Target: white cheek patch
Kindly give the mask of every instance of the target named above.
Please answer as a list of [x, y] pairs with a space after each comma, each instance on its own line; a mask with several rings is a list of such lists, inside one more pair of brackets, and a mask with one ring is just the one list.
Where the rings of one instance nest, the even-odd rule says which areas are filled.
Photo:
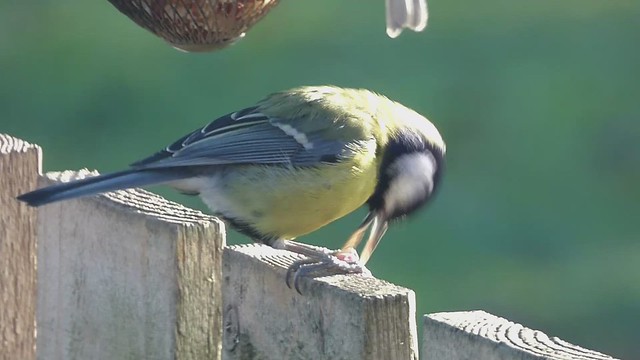
[[399, 156], [390, 166], [387, 171], [390, 176], [391, 180], [389, 187], [384, 196], [385, 211], [390, 214], [393, 209], [404, 208], [408, 208], [427, 197], [432, 191], [434, 186], [433, 179], [434, 175], [437, 170], [436, 158], [431, 153], [425, 152], [412, 153]]

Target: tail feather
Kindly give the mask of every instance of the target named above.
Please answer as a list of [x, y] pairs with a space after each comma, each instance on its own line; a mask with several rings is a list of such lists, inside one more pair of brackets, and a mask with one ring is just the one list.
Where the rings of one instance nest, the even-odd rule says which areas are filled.
[[18, 196], [17, 199], [26, 203], [32, 206], [39, 206], [58, 201], [87, 196], [123, 189], [164, 183], [185, 178], [186, 174], [174, 171], [140, 170], [132, 169], [119, 172], [96, 176], [64, 183], [57, 184], [43, 188]]

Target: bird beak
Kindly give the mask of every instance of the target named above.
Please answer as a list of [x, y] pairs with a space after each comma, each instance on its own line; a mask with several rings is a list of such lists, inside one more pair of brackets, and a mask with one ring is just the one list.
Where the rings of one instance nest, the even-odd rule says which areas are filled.
[[363, 249], [362, 253], [360, 257], [360, 261], [364, 266], [374, 251], [383, 236], [388, 228], [388, 222], [380, 213], [373, 218], [373, 223], [369, 237]]
[[368, 260], [377, 246], [380, 240], [388, 229], [388, 221], [379, 213], [370, 212], [355, 232], [354, 232], [343, 246], [341, 251], [347, 251], [350, 249], [355, 249], [360, 243], [365, 233], [369, 227], [371, 227], [371, 231], [363, 249], [360, 259], [360, 263], [364, 265]]
[[355, 249], [360, 243], [362, 239], [364, 234], [373, 222], [375, 218], [374, 213], [370, 212], [367, 215], [355, 232], [354, 232], [343, 246], [342, 249], [343, 251], [347, 251], [350, 249]]

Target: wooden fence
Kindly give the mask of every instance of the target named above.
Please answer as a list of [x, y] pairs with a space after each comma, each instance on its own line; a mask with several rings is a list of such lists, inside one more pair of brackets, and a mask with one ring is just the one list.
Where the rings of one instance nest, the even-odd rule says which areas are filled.
[[[303, 296], [285, 286], [285, 269], [299, 256], [260, 245], [225, 246], [225, 227], [218, 219], [171, 202], [146, 191], [135, 189], [44, 206], [36, 210], [16, 201], [14, 196], [43, 185], [85, 176], [87, 171], [41, 174], [41, 149], [37, 146], [0, 133], [0, 359], [373, 359], [418, 359], [415, 295], [413, 291], [379, 279], [341, 275], [301, 281]], [[424, 333], [420, 348], [423, 359], [436, 360], [471, 359], [613, 359], [608, 356], [576, 346], [481, 311], [430, 314], [421, 318]]]

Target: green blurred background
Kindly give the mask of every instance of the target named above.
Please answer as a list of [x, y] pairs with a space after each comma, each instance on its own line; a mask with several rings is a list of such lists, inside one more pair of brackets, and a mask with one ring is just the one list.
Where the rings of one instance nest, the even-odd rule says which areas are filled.
[[[368, 266], [377, 276], [416, 290], [419, 313], [481, 309], [587, 347], [626, 359], [640, 359], [640, 100], [640, 3], [636, 0], [430, 1], [430, 23], [424, 33], [407, 32], [393, 41], [384, 33], [384, 2], [348, 0], [284, 1], [237, 44], [217, 53], [187, 54], [176, 51], [123, 16], [106, 1], [0, 1], [0, 130], [43, 146], [45, 155], [44, 170], [92, 168], [110, 172], [153, 152], [187, 132], [223, 114], [253, 103], [267, 93], [300, 85], [323, 84], [368, 88], [385, 94], [428, 116], [440, 129], [448, 144], [448, 168], [441, 193], [425, 212], [390, 229]], [[337, 248], [350, 233], [363, 215], [361, 211], [301, 240]], [[158, 188], [167, 197], [205, 210], [199, 201]], [[249, 241], [231, 232], [229, 243]]]

